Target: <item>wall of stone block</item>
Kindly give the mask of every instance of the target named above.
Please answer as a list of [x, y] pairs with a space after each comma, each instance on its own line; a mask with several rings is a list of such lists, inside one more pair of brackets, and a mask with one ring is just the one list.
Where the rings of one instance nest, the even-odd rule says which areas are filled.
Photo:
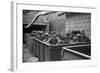
[[71, 31], [76, 30], [80, 30], [80, 31], [84, 30], [86, 35], [90, 38], [91, 36], [91, 14], [75, 14], [77, 15], [70, 16], [69, 15], [67, 19], [66, 17], [66, 24], [65, 22], [66, 26], [65, 25], [66, 29], [66, 32], [69, 32], [69, 29]]

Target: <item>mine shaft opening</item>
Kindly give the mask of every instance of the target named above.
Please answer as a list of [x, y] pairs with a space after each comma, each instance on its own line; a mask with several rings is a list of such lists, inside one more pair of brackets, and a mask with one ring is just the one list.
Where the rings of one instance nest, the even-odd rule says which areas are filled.
[[35, 30], [38, 31], [45, 31], [45, 30], [47, 26], [46, 24], [44, 25], [40, 24], [42, 25], [38, 24], [40, 25], [35, 24], [33, 25], [32, 26], [28, 28], [24, 28], [23, 26], [23, 32], [26, 33], [30, 33]]

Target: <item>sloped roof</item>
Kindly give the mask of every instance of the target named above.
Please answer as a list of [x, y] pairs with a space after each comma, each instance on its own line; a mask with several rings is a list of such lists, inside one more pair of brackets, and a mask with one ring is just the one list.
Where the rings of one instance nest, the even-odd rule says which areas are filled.
[[37, 15], [36, 13], [33, 19], [29, 21], [31, 22], [29, 23], [28, 24], [26, 27], [27, 28], [35, 22], [38, 18], [38, 17], [52, 13], [56, 12], [54, 11], [40, 11], [42, 12], [38, 12]]

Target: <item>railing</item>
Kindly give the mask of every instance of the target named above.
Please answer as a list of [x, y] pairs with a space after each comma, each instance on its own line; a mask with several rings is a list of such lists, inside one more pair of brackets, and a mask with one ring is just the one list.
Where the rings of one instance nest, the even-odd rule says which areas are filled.
[[[31, 38], [33, 38], [33, 42], [32, 51], [35, 56], [39, 58], [39, 61], [56, 61], [61, 60], [62, 54], [61, 56], [61, 52], [63, 48], [61, 47], [67, 47], [65, 46], [69, 47], [67, 46], [71, 47], [69, 46], [74, 47], [77, 46], [75, 47], [79, 46], [78, 47], [83, 45], [84, 46], [90, 46], [90, 45], [89, 41], [87, 44], [86, 42], [82, 43], [78, 43], [66, 44], [52, 45], [44, 42], [34, 37]], [[72, 51], [72, 53], [73, 53], [73, 52]], [[84, 56], [83, 55], [83, 57], [84, 57]]]

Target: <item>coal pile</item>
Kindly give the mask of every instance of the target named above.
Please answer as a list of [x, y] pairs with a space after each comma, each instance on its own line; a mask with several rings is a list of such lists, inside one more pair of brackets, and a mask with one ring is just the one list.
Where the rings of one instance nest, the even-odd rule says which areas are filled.
[[29, 34], [32, 34], [30, 35], [44, 42], [46, 42], [53, 45], [62, 44], [75, 43], [86, 42], [90, 42], [90, 39], [85, 35], [84, 31], [71, 31], [65, 34], [63, 34], [63, 35], [54, 31], [50, 32], [52, 33], [48, 33], [41, 31], [31, 31], [33, 32]]

